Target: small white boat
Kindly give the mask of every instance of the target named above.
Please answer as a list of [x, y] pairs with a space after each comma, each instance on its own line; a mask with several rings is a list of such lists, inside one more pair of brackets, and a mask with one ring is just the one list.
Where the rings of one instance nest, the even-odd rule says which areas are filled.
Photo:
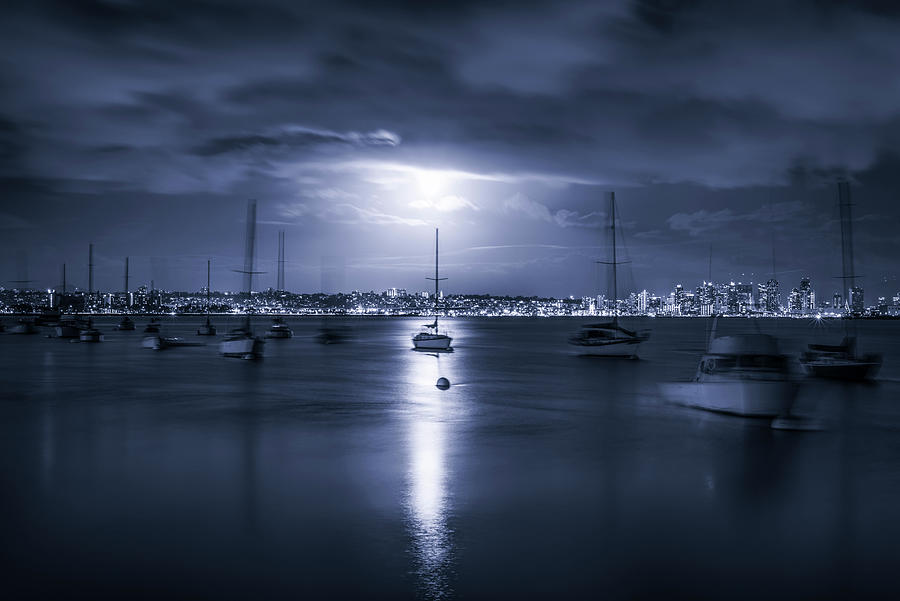
[[425, 324], [422, 331], [415, 335], [412, 339], [415, 350], [442, 350], [446, 351], [451, 349], [452, 338], [445, 333], [439, 332], [438, 321], [438, 300], [440, 293], [439, 286], [439, 282], [447, 278], [439, 278], [439, 245], [438, 230], [436, 227], [435, 232], [435, 273], [434, 278], [426, 278], [435, 281], [434, 302], [434, 309], [435, 313], [434, 322], [430, 324]]
[[[232, 330], [219, 345], [220, 354], [226, 357], [232, 357], [246, 359], [262, 358], [264, 341], [260, 338], [255, 336], [252, 331], [249, 314], [245, 314], [243, 326]], [[255, 245], [256, 221], [256, 200], [251, 200], [248, 205], [245, 253], [245, 268], [239, 272], [244, 274], [248, 299], [252, 291], [252, 277], [256, 273], [253, 268], [254, 264], [253, 256]]]
[[758, 334], [714, 338], [700, 361], [695, 378], [688, 382], [660, 383], [660, 390], [667, 399], [676, 403], [712, 411], [752, 417], [785, 416], [789, 414], [796, 392], [796, 384], [790, 380], [787, 357], [779, 353], [776, 339], [767, 335]]
[[157, 334], [155, 335], [149, 335], [144, 337], [141, 344], [142, 348], [156, 350], [160, 350], [164, 347], [165, 343], [163, 338]]
[[248, 329], [242, 328], [238, 328], [230, 332], [219, 345], [220, 354], [226, 357], [230, 357], [246, 359], [256, 359], [263, 357], [263, 349], [264, 341], [258, 337], [254, 336]]
[[269, 330], [266, 332], [265, 337], [272, 339], [283, 339], [290, 338], [294, 335], [291, 329], [280, 316], [273, 319], [273, 323]]
[[39, 333], [38, 332], [33, 320], [19, 319], [16, 325], [12, 327], [9, 331], [10, 334], [27, 335]]
[[446, 334], [439, 333], [437, 319], [432, 323], [423, 325], [424, 330], [413, 337], [414, 348], [418, 350], [449, 350], [452, 342], [452, 338]]

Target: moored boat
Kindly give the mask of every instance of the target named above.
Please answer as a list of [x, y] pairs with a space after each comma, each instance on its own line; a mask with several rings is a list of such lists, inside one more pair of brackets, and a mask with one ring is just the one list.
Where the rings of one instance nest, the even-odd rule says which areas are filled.
[[25, 335], [37, 334], [38, 332], [34, 320], [23, 319], [18, 320], [16, 324], [9, 331], [10, 334]]
[[439, 332], [438, 317], [438, 300], [440, 295], [439, 282], [447, 278], [439, 278], [439, 246], [438, 229], [435, 227], [435, 274], [434, 278], [426, 278], [435, 282], [434, 301], [434, 310], [435, 314], [433, 323], [423, 325], [423, 330], [414, 336], [413, 339], [414, 350], [451, 350], [452, 337], [445, 333]]
[[80, 342], [84, 342], [95, 343], [102, 342], [104, 338], [101, 332], [93, 326], [92, 320], [89, 320], [86, 329], [84, 329], [80, 332], [79, 337]]
[[282, 317], [275, 317], [271, 326], [265, 335], [266, 338], [277, 339], [284, 339], [293, 337], [293, 332], [289, 326], [284, 321]]
[[[844, 337], [839, 345], [809, 344], [807, 350], [801, 354], [799, 360], [807, 376], [828, 379], [850, 381], [863, 381], [874, 377], [880, 369], [882, 362], [882, 355], [873, 353], [859, 355], [857, 349], [858, 338], [854, 318], [858, 313], [848, 303], [847, 310], [848, 314], [843, 321]], [[849, 183], [841, 180], [838, 184], [838, 202], [841, 221], [842, 257], [842, 280], [844, 284], [843, 292], [850, 298], [855, 288], [856, 275], [853, 256], [852, 211]]]
[[574, 335], [568, 339], [569, 344], [573, 346], [576, 354], [588, 356], [607, 357], [635, 358], [640, 344], [649, 338], [649, 331], [636, 332], [622, 327], [619, 322], [617, 275], [617, 267], [620, 263], [617, 259], [616, 234], [616, 211], [615, 192], [610, 192], [609, 205], [611, 248], [612, 259], [608, 262], [600, 262], [611, 266], [612, 284], [612, 318], [609, 322], [586, 324]]
[[77, 319], [66, 318], [59, 321], [59, 322], [54, 328], [55, 337], [60, 338], [78, 338], [83, 330], [87, 328], [87, 324], [81, 320]]
[[207, 297], [206, 302], [206, 321], [197, 331], [197, 335], [202, 336], [215, 336], [217, 333], [216, 327], [210, 322], [210, 279], [211, 261], [207, 260], [207, 282], [206, 293]]
[[[246, 312], [244, 323], [241, 327], [234, 329], [220, 342], [219, 349], [220, 354], [226, 357], [230, 357], [246, 359], [262, 358], [264, 341], [253, 334], [251, 327], [250, 315]], [[252, 291], [252, 278], [253, 274], [256, 220], [256, 201], [251, 200], [248, 204], [247, 224], [244, 269], [240, 272], [244, 274], [248, 301], [250, 300]]]
[[800, 362], [807, 375], [820, 378], [840, 380], [860, 381], [872, 378], [876, 375], [882, 364], [882, 358], [881, 354], [871, 353], [858, 355], [856, 351], [856, 337], [844, 337], [840, 345], [809, 344], [807, 351], [803, 352], [800, 357]]
[[763, 334], [716, 337], [710, 343], [707, 352], [702, 356], [694, 379], [688, 382], [673, 382], [660, 384], [660, 390], [667, 399], [676, 403], [711, 411], [751, 417], [769, 417], [789, 414], [796, 392], [796, 385], [790, 378], [788, 358], [779, 352], [777, 341], [774, 337]]

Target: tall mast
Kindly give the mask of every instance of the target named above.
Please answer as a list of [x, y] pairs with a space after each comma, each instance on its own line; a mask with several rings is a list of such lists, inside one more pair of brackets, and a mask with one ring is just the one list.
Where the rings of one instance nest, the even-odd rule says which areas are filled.
[[[245, 284], [247, 295], [247, 303], [250, 303], [252, 288], [252, 278], [253, 274], [255, 245], [256, 223], [256, 200], [250, 200], [248, 204], [245, 255], [245, 263], [243, 272], [245, 276]], [[250, 317], [248, 311], [245, 318], [245, 326], [248, 332], [250, 329]]]
[[62, 281], [63, 295], [67, 294], [66, 293], [66, 265], [67, 264], [63, 263], [62, 268]]
[[89, 297], [91, 297], [93, 293], [93, 246], [92, 242], [89, 246]]
[[611, 233], [612, 231], [612, 269], [613, 291], [613, 306], [614, 318], [613, 323], [617, 325], [618, 310], [617, 301], [617, 266], [616, 243], [615, 212], [615, 193], [611, 191], [610, 196]]
[[[853, 250], [852, 215], [852, 206], [850, 198], [849, 182], [841, 180], [838, 184], [838, 197], [841, 222], [842, 270], [843, 291], [848, 314], [852, 317], [852, 296], [851, 292], [855, 287], [855, 274]], [[844, 319], [845, 337], [855, 339], [856, 335], [855, 323]], [[855, 343], [850, 352], [855, 354]]]
[[438, 312], [439, 281], [446, 280], [446, 278], [439, 278], [439, 258], [438, 234], [439, 230], [435, 227], [435, 278], [425, 278], [430, 280], [432, 279], [435, 281], [434, 304], [435, 319], [434, 324], [435, 332], [437, 332]]
[[[850, 196], [849, 183], [845, 181], [838, 182], [838, 195], [841, 225], [842, 259], [842, 277], [845, 281], [845, 286], [853, 287], [855, 283], [853, 248], [852, 219], [852, 206], [850, 200]], [[847, 289], [844, 289], [845, 298], [849, 300], [850, 296]]]
[[278, 231], [278, 246], [277, 269], [277, 282], [276, 287], [277, 291], [284, 291], [285, 287], [284, 274], [284, 265], [285, 259], [284, 248], [285, 234], [284, 230]]
[[209, 319], [209, 258], [206, 261], [206, 316], [207, 322]]

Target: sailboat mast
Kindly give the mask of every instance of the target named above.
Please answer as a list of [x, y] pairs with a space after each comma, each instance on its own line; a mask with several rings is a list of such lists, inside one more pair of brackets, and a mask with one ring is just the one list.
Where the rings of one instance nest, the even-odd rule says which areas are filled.
[[62, 283], [63, 293], [65, 296], [66, 292], [66, 265], [67, 264], [63, 263], [62, 268]]
[[615, 212], [615, 192], [610, 192], [611, 235], [612, 239], [612, 272], [613, 294], [613, 308], [614, 324], [618, 324], [617, 285], [617, 266], [616, 243]]
[[[842, 260], [842, 275], [845, 282], [845, 286], [853, 287], [855, 282], [853, 247], [852, 218], [852, 206], [850, 200], [850, 196], [849, 183], [845, 181], [838, 182], [838, 195], [841, 224]], [[850, 297], [847, 289], [844, 289], [845, 297], [849, 303]]]
[[[852, 207], [850, 197], [849, 181], [839, 181], [838, 186], [839, 209], [841, 221], [842, 271], [843, 290], [845, 295], [845, 304], [847, 308], [847, 312], [852, 318], [853, 308], [853, 291], [855, 287], [855, 274], [853, 250], [852, 215]], [[855, 323], [845, 319], [843, 321], [845, 332], [845, 337], [851, 340], [851, 354], [855, 354], [855, 346], [856, 330]]]
[[208, 259], [207, 272], [207, 304], [206, 302], [207, 316], [210, 312], [210, 265], [211, 261]]
[[[245, 255], [245, 267], [244, 271], [246, 276], [247, 302], [250, 303], [252, 291], [252, 279], [254, 264], [255, 238], [256, 228], [256, 200], [251, 200], [248, 204], [247, 225]], [[250, 318], [249, 313], [246, 313], [245, 324], [248, 332], [250, 328]]]
[[93, 244], [89, 244], [89, 297], [92, 297], [93, 293]]
[[438, 228], [436, 228], [435, 233], [435, 292], [434, 299], [435, 311], [437, 314], [437, 302], [439, 291], [439, 271], [438, 236]]

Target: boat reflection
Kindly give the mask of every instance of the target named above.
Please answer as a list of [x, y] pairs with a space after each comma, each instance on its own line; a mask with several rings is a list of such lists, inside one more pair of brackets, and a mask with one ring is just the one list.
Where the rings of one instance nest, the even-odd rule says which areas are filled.
[[408, 441], [409, 458], [405, 502], [407, 528], [410, 535], [419, 595], [429, 599], [442, 599], [452, 596], [451, 580], [454, 545], [453, 532], [448, 522], [451, 514], [448, 468], [446, 455], [448, 433], [447, 408], [445, 404], [449, 399], [448, 393], [434, 387], [439, 377], [448, 375], [442, 372], [439, 356], [418, 355], [409, 361], [412, 407], [408, 417]]

